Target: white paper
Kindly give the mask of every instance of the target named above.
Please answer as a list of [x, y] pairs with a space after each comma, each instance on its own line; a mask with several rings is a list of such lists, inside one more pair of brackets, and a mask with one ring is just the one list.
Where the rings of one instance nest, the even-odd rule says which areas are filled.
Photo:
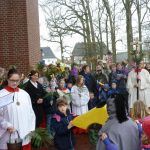
[[14, 93], [9, 93], [11, 94], [4, 95], [0, 95], [0, 108], [1, 108], [13, 102], [14, 100]]

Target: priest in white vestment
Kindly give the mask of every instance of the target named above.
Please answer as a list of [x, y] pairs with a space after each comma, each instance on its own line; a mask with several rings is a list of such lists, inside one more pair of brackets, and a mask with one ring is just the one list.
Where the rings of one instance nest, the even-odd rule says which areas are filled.
[[[30, 96], [29, 97], [28, 93], [21, 89], [20, 89], [17, 87], [19, 83], [20, 77], [16, 70], [10, 70], [8, 73], [8, 79], [7, 77], [8, 84], [5, 88], [0, 91], [0, 95], [1, 99], [4, 95], [6, 100], [7, 99], [7, 95], [12, 94], [10, 93], [14, 94], [13, 98], [13, 102], [7, 105], [0, 108], [0, 150], [7, 150], [7, 142], [9, 141], [10, 133], [12, 133], [11, 138], [12, 139], [18, 138], [17, 137], [17, 135], [15, 131], [18, 131], [20, 137], [23, 141], [22, 146], [23, 144], [23, 150], [30, 150], [31, 148], [31, 146], [27, 146], [30, 144], [31, 140], [30, 133], [35, 130], [35, 116], [34, 112], [32, 108]], [[28, 147], [29, 148], [24, 148], [24, 147]]]
[[[141, 63], [138, 70], [136, 69], [134, 69], [128, 74], [127, 87], [129, 94], [129, 107], [132, 108], [133, 108], [133, 104], [136, 100], [137, 102], [137, 87], [138, 85], [139, 96], [138, 100], [140, 100], [144, 102], [147, 107], [150, 107], [150, 94], [149, 90], [150, 84], [150, 75], [148, 71], [144, 69], [142, 69]], [[137, 83], [137, 77], [139, 81]], [[138, 75], [137, 73], [138, 72]]]

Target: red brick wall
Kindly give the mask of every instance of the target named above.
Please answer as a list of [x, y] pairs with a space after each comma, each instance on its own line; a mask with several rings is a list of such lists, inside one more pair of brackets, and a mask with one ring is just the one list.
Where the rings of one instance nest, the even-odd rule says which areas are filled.
[[[35, 6], [31, 9], [35, 9], [35, 10], [31, 12], [28, 8], [29, 6], [29, 2], [27, 6], [26, 0], [0, 0], [0, 67], [3, 67], [7, 69], [10, 65], [16, 65], [18, 69], [22, 72], [26, 73], [29, 71], [29, 67], [35, 65], [39, 60], [40, 53], [39, 48], [40, 48], [39, 43], [39, 36], [38, 19], [37, 14], [38, 14], [38, 10], [34, 8], [38, 8], [38, 4], [36, 2], [34, 5]], [[31, 55], [34, 55], [31, 53], [35, 53], [33, 58], [32, 56], [33, 61], [32, 59], [31, 61]], [[28, 15], [30, 11], [32, 17], [30, 18]], [[31, 25], [31, 20], [28, 19], [38, 20], [36, 21], [33, 21]], [[36, 1], [34, 0], [29, 0], [31, 1], [31, 5], [33, 5], [32, 1]], [[38, 38], [34, 38], [36, 34], [37, 37], [38, 35]], [[33, 30], [33, 26], [37, 27]], [[34, 15], [34, 13], [36, 17], [33, 19]], [[36, 26], [35, 24], [37, 21]]]
[[39, 27], [39, 23], [38, 6], [38, 0], [26, 0], [27, 10], [27, 16], [28, 32], [28, 38], [29, 54], [29, 58], [30, 66], [33, 67], [37, 64], [37, 60], [39, 61], [41, 57], [40, 48], [40, 44]]

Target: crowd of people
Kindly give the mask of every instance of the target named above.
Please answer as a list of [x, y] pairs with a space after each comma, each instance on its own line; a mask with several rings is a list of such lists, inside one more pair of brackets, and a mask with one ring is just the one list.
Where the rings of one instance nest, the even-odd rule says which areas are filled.
[[[146, 64], [142, 61], [138, 66], [133, 62], [127, 64], [124, 62], [110, 65], [98, 62], [94, 71], [91, 71], [89, 66], [87, 65], [80, 66], [74, 63], [71, 68], [66, 67], [62, 74], [51, 74], [48, 78], [46, 74], [47, 66], [44, 67], [42, 73], [36, 70], [32, 70], [27, 76], [20, 75], [16, 69], [10, 69], [5, 80], [1, 83], [0, 98], [10, 93], [14, 93], [14, 102], [4, 107], [0, 108], [0, 150], [7, 150], [7, 143], [9, 139], [9, 134], [13, 133], [17, 130], [23, 140], [23, 150], [30, 150], [31, 144], [30, 133], [36, 128], [42, 127], [47, 128], [50, 137], [54, 139], [56, 149], [61, 150], [73, 150], [75, 143], [73, 130], [75, 128], [71, 121], [77, 116], [84, 114], [95, 107], [101, 107], [106, 104], [109, 117], [105, 125], [100, 130], [98, 134], [99, 138], [97, 142], [97, 150], [140, 150], [146, 144], [142, 141], [149, 141], [149, 133], [146, 121], [147, 121], [146, 117], [150, 114], [149, 110], [150, 106], [149, 94], [150, 92], [150, 63]], [[13, 137], [17, 136], [15, 133]], [[77, 130], [80, 132], [83, 130]]]

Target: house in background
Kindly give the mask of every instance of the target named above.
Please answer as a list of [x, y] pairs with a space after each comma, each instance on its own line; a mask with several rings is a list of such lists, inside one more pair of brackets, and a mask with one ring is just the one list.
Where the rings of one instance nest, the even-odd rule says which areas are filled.
[[86, 62], [84, 59], [85, 55], [86, 55], [84, 43], [76, 43], [72, 53], [73, 61], [74, 62], [78, 64], [85, 64]]
[[52, 64], [56, 64], [57, 60], [58, 60], [52, 51], [50, 47], [41, 47], [42, 59], [45, 63], [47, 65]]
[[[85, 46], [83, 42], [79, 43], [76, 43], [73, 50], [72, 55], [73, 62], [77, 63], [78, 64], [85, 64], [86, 63], [85, 56], [86, 58], [86, 53]], [[98, 60], [100, 56], [101, 55], [100, 50], [98, 43], [96, 44], [97, 46], [96, 47], [96, 51], [93, 52], [93, 56], [96, 54]], [[104, 42], [103, 44], [102, 42], [103, 54], [106, 54], [107, 52], [107, 48]]]

